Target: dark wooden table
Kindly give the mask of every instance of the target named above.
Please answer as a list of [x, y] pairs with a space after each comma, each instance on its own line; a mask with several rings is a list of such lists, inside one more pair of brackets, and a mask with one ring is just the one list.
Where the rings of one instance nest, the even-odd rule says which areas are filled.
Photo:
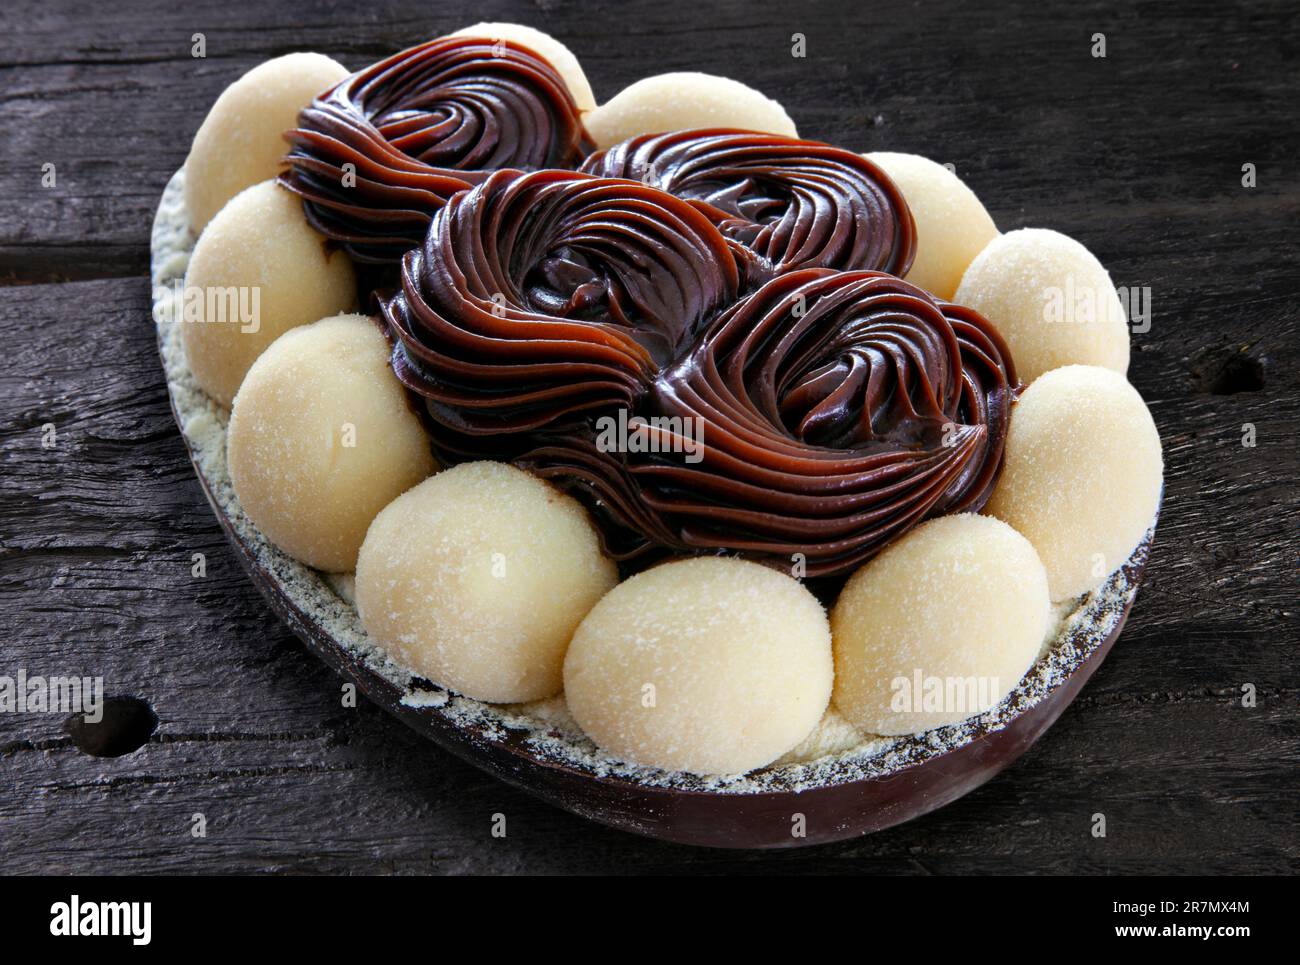
[[[157, 730], [139, 750], [112, 759], [84, 754], [57, 714], [0, 714], [0, 872], [876, 872], [1277, 873], [1300, 868], [1297, 814], [1300, 729], [1296, 615], [1298, 382], [1300, 21], [1294, 1], [1097, 4], [1055, 0], [1000, 10], [989, 4], [670, 2], [253, 2], [6, 0], [0, 8], [0, 439], [1, 673], [103, 675], [109, 695], [140, 697], [157, 716]], [[1151, 288], [1151, 330], [1135, 337], [1130, 376], [1151, 406], [1166, 446], [1166, 503], [1146, 581], [1121, 642], [1077, 703], [1034, 750], [992, 784], [928, 818], [855, 842], [786, 854], [730, 853], [666, 846], [606, 830], [532, 800], [427, 744], [371, 706], [343, 708], [339, 681], [278, 624], [241, 572], [199, 490], [168, 409], [149, 316], [148, 235], [157, 197], [221, 88], [261, 60], [296, 49], [318, 49], [353, 67], [479, 19], [522, 21], [552, 32], [576, 50], [601, 100], [643, 74], [697, 68], [738, 77], [782, 101], [805, 134], [859, 149], [914, 151], [956, 165], [1003, 227], [1055, 227], [1084, 241], [1123, 285]], [[190, 57], [195, 32], [206, 35], [207, 58]], [[507, 815], [507, 837], [491, 836], [493, 814]], [[807, 57], [791, 56], [792, 34], [806, 35]], [[1106, 34], [1106, 58], [1092, 57], [1095, 33]], [[193, 554], [206, 555], [206, 577], [192, 576]], [[1096, 813], [1106, 815], [1106, 837], [1092, 836]], [[54, 164], [56, 185], [42, 186], [43, 165]], [[196, 813], [206, 818], [206, 838], [192, 835]], [[1244, 164], [1255, 165], [1256, 186], [1243, 186]]]

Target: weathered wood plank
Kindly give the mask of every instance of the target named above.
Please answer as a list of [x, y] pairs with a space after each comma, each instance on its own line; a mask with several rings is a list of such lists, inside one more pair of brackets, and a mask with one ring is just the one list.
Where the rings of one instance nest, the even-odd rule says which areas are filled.
[[[141, 751], [113, 760], [83, 755], [51, 714], [0, 715], [0, 871], [634, 871], [785, 872], [1136, 871], [1280, 872], [1300, 865], [1294, 810], [1300, 741], [1295, 609], [1300, 339], [1298, 232], [1296, 14], [1289, 3], [1138, 5], [1108, 14], [1063, 1], [997, 13], [986, 5], [920, 5], [905, 16], [874, 17], [857, 5], [713, 4], [697, 24], [667, 4], [480, 4], [471, 16], [392, 0], [371, 5], [227, 3], [195, 14], [180, 4], [16, 1], [0, 12], [0, 280], [31, 282], [0, 289], [0, 612], [5, 620], [0, 672], [103, 674], [109, 694], [141, 696], [160, 718], [157, 734]], [[171, 420], [148, 317], [147, 237], [154, 204], [207, 106], [226, 82], [268, 55], [317, 48], [354, 65], [476, 17], [530, 21], [572, 43], [602, 98], [648, 71], [714, 67], [778, 96], [807, 133], [858, 148], [915, 150], [958, 165], [1004, 227], [1056, 226], [1093, 247], [1122, 285], [1151, 286], [1152, 329], [1135, 337], [1131, 378], [1152, 406], [1167, 452], [1166, 502], [1146, 582], [1122, 640], [1078, 702], [1035, 749], [999, 780], [935, 815], [863, 840], [786, 856], [714, 853], [660, 845], [609, 832], [531, 800], [433, 748], [371, 707], [342, 708], [337, 680], [272, 618], [241, 573], [200, 493]], [[188, 57], [189, 35], [207, 33], [208, 59]], [[1107, 32], [1107, 60], [1088, 57], [1089, 36]], [[808, 35], [808, 59], [789, 57], [789, 35]], [[57, 163], [58, 187], [40, 188], [40, 165]], [[208, 816], [208, 838], [189, 837], [194, 812]], [[509, 818], [505, 840], [487, 833], [496, 811]], [[1258, 164], [1259, 187], [1241, 187], [1244, 162]], [[1093, 813], [1107, 814], [1108, 838], [1090, 837]], [[1240, 707], [1242, 684], [1258, 688], [1258, 707]], [[206, 554], [207, 577], [191, 577], [192, 553]], [[1242, 424], [1256, 425], [1257, 446], [1242, 447]], [[41, 448], [45, 424], [58, 432], [54, 449]]]
[[[1008, 13], [977, 5], [923, 4], [903, 16], [870, 17], [853, 5], [712, 4], [706, 22], [697, 24], [658, 0], [596, 6], [594, 16], [575, 5], [475, 4], [473, 17], [522, 20], [552, 31], [577, 51], [602, 100], [647, 72], [681, 69], [715, 70], [752, 83], [781, 100], [805, 133], [858, 149], [914, 150], [957, 165], [1003, 224], [1038, 223], [1097, 233], [1106, 263], [1122, 253], [1108, 244], [1119, 225], [1145, 222], [1171, 208], [1214, 209], [1225, 226], [1254, 203], [1239, 185], [1241, 163], [1254, 162], [1276, 227], [1300, 205], [1300, 182], [1290, 161], [1297, 145], [1287, 75], [1296, 15], [1283, 0], [1227, 11], [1211, 0], [1180, 4], [1176, 20], [1156, 3], [1105, 14], [1062, 0]], [[407, 44], [462, 25], [473, 16], [390, 0], [355, 8], [330, 3], [188, 5], [131, 0], [112, 5], [66, 0], [55, 10], [40, 0], [11, 0], [0, 13], [0, 72], [5, 78], [0, 104], [0, 195], [14, 202], [0, 211], [0, 274], [31, 281], [143, 273], [148, 223], [161, 187], [182, 162], [203, 115], [225, 85], [266, 57], [297, 49], [318, 49], [356, 67]], [[1107, 32], [1108, 58], [1090, 56], [1090, 36]], [[41, 187], [41, 165], [56, 164], [57, 187]], [[790, 56], [793, 33], [807, 36], [807, 57]], [[190, 56], [194, 33], [205, 35], [206, 58]], [[1150, 230], [1128, 234], [1145, 249], [1155, 243]]]
[[[143, 696], [161, 718], [155, 740], [134, 755], [106, 761], [81, 755], [52, 715], [0, 715], [0, 772], [16, 793], [0, 798], [0, 840], [25, 842], [2, 860], [6, 871], [85, 867], [87, 852], [69, 842], [92, 842], [99, 870], [296, 870], [335, 871], [707, 869], [732, 873], [777, 861], [786, 870], [1185, 870], [1240, 867], [1279, 871], [1298, 860], [1293, 830], [1279, 820], [1294, 799], [1297, 688], [1290, 664], [1294, 626], [1285, 571], [1289, 536], [1268, 521], [1277, 501], [1295, 498], [1276, 480], [1286, 445], [1243, 450], [1222, 440], [1214, 428], [1248, 417], [1294, 425], [1296, 403], [1261, 393], [1216, 397], [1195, 392], [1189, 375], [1169, 379], [1168, 397], [1147, 386], [1168, 448], [1168, 496], [1151, 573], [1124, 637], [1087, 692], [1034, 752], [995, 784], [917, 824], [808, 856], [773, 858], [700, 853], [635, 841], [542, 806], [439, 752], [371, 708], [342, 709], [338, 681], [269, 616], [219, 536], [173, 431], [154, 355], [143, 279], [0, 289], [0, 324], [14, 350], [0, 372], [0, 390], [17, 417], [3, 429], [0, 580], [9, 619], [4, 662], [37, 673], [102, 673], [110, 693]], [[98, 322], [83, 338], [57, 337], [67, 305], [75, 305]], [[1180, 334], [1174, 325], [1156, 325], [1151, 334], [1158, 345], [1173, 341], [1169, 367], [1176, 371]], [[1245, 711], [1234, 699], [1244, 681], [1258, 686], [1259, 707]], [[1101, 843], [1088, 836], [1089, 818], [1106, 812], [1112, 833]], [[488, 835], [491, 815], [501, 810], [511, 823], [505, 842]], [[56, 449], [40, 449], [40, 427], [51, 421], [59, 432]], [[208, 817], [209, 839], [188, 837], [193, 813]], [[191, 553], [207, 554], [207, 578], [190, 577]], [[1255, 508], [1227, 515], [1225, 499]], [[1155, 348], [1139, 357], [1139, 367], [1164, 355]]]

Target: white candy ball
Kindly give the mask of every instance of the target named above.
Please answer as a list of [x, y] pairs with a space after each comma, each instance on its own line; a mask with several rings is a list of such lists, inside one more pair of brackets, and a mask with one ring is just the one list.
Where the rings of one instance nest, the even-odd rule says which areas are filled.
[[1003, 473], [984, 511], [1012, 525], [1032, 542], [1047, 569], [1052, 600], [1069, 599], [1095, 588], [1128, 559], [1153, 521], [1159, 502], [1163, 471], [1160, 439], [1153, 420], [1140, 395], [1123, 377], [1108, 369], [1088, 366], [1067, 366], [1044, 374], [1028, 388], [1013, 408]]
[[1055, 231], [1043, 229], [1019, 229], [993, 239], [967, 268], [953, 301], [980, 312], [993, 323], [1008, 342], [1019, 377], [1029, 383], [1045, 372], [1069, 364], [1097, 365], [1125, 374], [1129, 360], [1129, 334], [1123, 305], [1105, 268], [1083, 245]]
[[246, 372], [263, 350], [288, 329], [351, 309], [357, 300], [354, 270], [344, 253], [327, 251], [325, 240], [306, 223], [300, 199], [268, 180], [243, 191], [224, 207], [199, 238], [192, 253], [185, 278], [185, 294], [179, 309], [182, 319], [181, 334], [189, 366], [200, 386], [217, 401], [229, 406]]
[[568, 47], [548, 34], [533, 27], [513, 23], [491, 22], [481, 22], [457, 31], [450, 36], [461, 36], [511, 42], [529, 48], [547, 60], [557, 71], [565, 83], [579, 111], [584, 113], [595, 109], [596, 103], [592, 89], [578, 60]]
[[952, 299], [968, 266], [999, 232], [992, 219], [974, 193], [953, 171], [934, 161], [916, 154], [877, 152], [864, 155], [883, 169], [902, 191], [915, 220], [917, 232], [917, 251], [906, 279], [945, 300]]
[[819, 723], [829, 701], [833, 672], [829, 632], [824, 611], [813, 595], [793, 578], [758, 564], [730, 558], [703, 557], [664, 564], [636, 575], [615, 588], [593, 608], [576, 632], [564, 666], [565, 695], [572, 715], [591, 739], [608, 753], [637, 764], [704, 774], [738, 774], [769, 764], [799, 744]]
[[1010, 692], [1034, 662], [1047, 631], [1050, 613], [1046, 573], [1031, 543], [1009, 526], [989, 517], [961, 515], [933, 519], [915, 528], [863, 566], [847, 581], [831, 614], [835, 653], [835, 706], [851, 723], [870, 733], [886, 735], [916, 734], [988, 711]]
[[436, 469], [427, 436], [389, 365], [389, 345], [371, 318], [344, 314], [296, 328], [279, 337], [253, 364], [235, 399], [228, 431], [228, 461], [234, 489], [247, 516], [270, 541], [307, 565], [331, 572], [352, 571], [369, 524], [383, 507]]
[[540, 479], [502, 462], [466, 463], [433, 476], [387, 505], [374, 521], [361, 548], [356, 575], [356, 601], [364, 627], [373, 640], [403, 666], [444, 687], [483, 701], [510, 703], [537, 700], [560, 692], [564, 657], [575, 628], [597, 600], [617, 582], [617, 567], [602, 554], [597, 534], [582, 506]]
[[196, 133], [186, 164], [185, 196], [192, 230], [197, 234], [230, 199], [247, 187], [276, 176], [289, 146], [282, 134], [297, 126], [298, 113], [315, 98], [348, 75], [347, 69], [329, 57], [316, 53], [299, 52], [280, 56], [254, 67], [223, 91]]
[[636, 81], [585, 117], [584, 123], [599, 148], [606, 148], [636, 135], [701, 128], [734, 128], [797, 137], [795, 125], [781, 105], [756, 90], [732, 79], [696, 72], [675, 72], [656, 75]]

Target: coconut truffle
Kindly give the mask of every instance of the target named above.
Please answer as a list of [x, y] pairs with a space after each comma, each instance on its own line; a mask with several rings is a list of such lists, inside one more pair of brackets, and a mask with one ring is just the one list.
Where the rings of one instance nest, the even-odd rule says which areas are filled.
[[307, 565], [333, 573], [354, 570], [359, 549], [372, 520], [385, 505], [436, 469], [428, 439], [388, 364], [389, 344], [371, 319], [358, 315], [340, 315], [290, 330], [274, 342], [254, 363], [235, 398], [227, 439], [229, 468], [235, 492], [247, 516], [270, 541]]
[[571, 713], [588, 736], [612, 756], [637, 764], [704, 774], [738, 774], [769, 764], [799, 744], [818, 724], [829, 702], [833, 671], [829, 631], [824, 610], [810, 592], [791, 577], [755, 563], [730, 558], [704, 557], [668, 563], [631, 577], [604, 597], [578, 627], [564, 665], [565, 694]]
[[223, 91], [196, 133], [186, 164], [185, 198], [192, 230], [197, 234], [231, 198], [246, 188], [276, 175], [289, 148], [282, 134], [295, 127], [299, 111], [311, 103], [313, 99], [348, 75], [346, 68], [330, 58], [317, 53], [298, 52], [278, 57], [254, 67]]
[[593, 110], [596, 106], [593, 91], [578, 60], [568, 47], [548, 34], [535, 28], [521, 24], [497, 22], [481, 22], [457, 31], [451, 35], [490, 39], [494, 42], [504, 40], [533, 50], [552, 65], [564, 81], [579, 111], [583, 113]]
[[914, 260], [906, 279], [945, 300], [952, 300], [966, 269], [974, 259], [999, 233], [993, 220], [975, 194], [953, 171], [925, 157], [907, 153], [877, 152], [864, 155], [883, 169], [902, 191], [916, 222], [917, 246]]
[[444, 687], [487, 702], [511, 703], [542, 699], [561, 691], [564, 656], [575, 628], [595, 603], [617, 582], [617, 567], [602, 554], [597, 534], [583, 507], [542, 480], [503, 462], [466, 463], [437, 474], [396, 499], [379, 513], [363, 542], [357, 566], [355, 600], [368, 635], [404, 667]]
[[991, 709], [1013, 689], [1036, 658], [1049, 625], [1050, 606], [1046, 573], [1031, 543], [1009, 526], [992, 518], [966, 514], [932, 519], [913, 530], [863, 566], [846, 583], [831, 613], [835, 660], [835, 707], [859, 729], [882, 735], [908, 735], [956, 722]]
[[984, 511], [1012, 525], [1033, 543], [1047, 570], [1052, 600], [1070, 599], [1095, 588], [1128, 559], [1154, 520], [1162, 485], [1161, 443], [1152, 416], [1136, 390], [1123, 377], [1108, 369], [1086, 366], [1067, 366], [1044, 374], [1029, 387], [1013, 409], [1002, 476]]
[[732, 79], [696, 72], [675, 72], [655, 75], [635, 82], [584, 117], [584, 123], [599, 148], [606, 148], [640, 134], [713, 127], [734, 128], [797, 137], [795, 125], [781, 105], [756, 90]]
[[182, 340], [191, 371], [204, 391], [223, 405], [229, 406], [246, 372], [261, 352], [288, 329], [352, 309], [357, 298], [354, 271], [344, 253], [327, 251], [324, 239], [307, 224], [299, 198], [267, 180], [240, 193], [214, 219], [195, 244], [186, 274], [184, 297], [180, 305]]
[[953, 301], [977, 310], [995, 324], [1008, 342], [1019, 376], [1028, 383], [1047, 371], [1069, 364], [1097, 365], [1125, 374], [1129, 360], [1129, 335], [1124, 307], [1105, 268], [1083, 245], [1053, 230], [1020, 229], [995, 238], [977, 255], [964, 274]]

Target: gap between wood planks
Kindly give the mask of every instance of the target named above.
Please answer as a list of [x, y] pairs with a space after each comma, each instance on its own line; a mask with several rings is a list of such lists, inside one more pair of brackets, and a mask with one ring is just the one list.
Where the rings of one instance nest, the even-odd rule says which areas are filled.
[[[1070, 706], [1079, 710], [1123, 708], [1133, 706], [1217, 704], [1239, 697], [1238, 691], [1230, 687], [1217, 689], [1205, 688], [1175, 692], [1164, 691], [1146, 694], [1120, 693], [1082, 694]], [[150, 737], [146, 744], [301, 743], [309, 743], [333, 739], [340, 732], [338, 727], [325, 726], [301, 731], [276, 731], [261, 733], [237, 731], [192, 732], [188, 733], [160, 732]], [[70, 737], [52, 738], [15, 740], [0, 744], [0, 758], [11, 757], [24, 753], [77, 750]], [[1300, 688], [1272, 688], [1256, 692], [1259, 700], [1277, 701], [1300, 696]], [[301, 770], [303, 768], [287, 768], [286, 772]]]

